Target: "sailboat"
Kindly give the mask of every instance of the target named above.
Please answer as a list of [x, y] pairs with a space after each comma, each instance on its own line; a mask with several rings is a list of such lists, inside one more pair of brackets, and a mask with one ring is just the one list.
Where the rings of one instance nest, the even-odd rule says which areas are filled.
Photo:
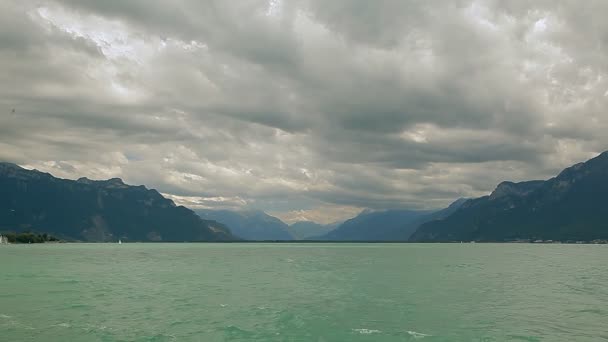
[[122, 244], [122, 242], [119, 238], [118, 243], [118, 244]]

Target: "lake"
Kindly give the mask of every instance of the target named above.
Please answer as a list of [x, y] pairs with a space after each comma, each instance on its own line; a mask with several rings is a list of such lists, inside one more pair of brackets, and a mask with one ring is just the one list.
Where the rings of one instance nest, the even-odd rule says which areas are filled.
[[185, 244], [57, 244], [0, 246], [0, 341], [357, 341], [608, 341], [608, 245], [476, 244], [273, 244]]

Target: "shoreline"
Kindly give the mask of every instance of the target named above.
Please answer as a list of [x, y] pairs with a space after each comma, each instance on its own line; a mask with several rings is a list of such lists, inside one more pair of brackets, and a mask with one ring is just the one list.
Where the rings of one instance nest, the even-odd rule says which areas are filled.
[[[423, 242], [405, 241], [362, 241], [358, 240], [350, 241], [305, 240], [237, 240], [233, 241], [123, 241], [122, 244], [218, 244], [244, 244], [253, 243], [276, 244], [422, 244], [420, 245], [431, 244], [523, 244], [546, 245], [604, 245], [608, 244], [608, 240], [590, 241], [569, 241], [565, 242], [547, 241], [469, 241], [465, 242], [447, 241], [438, 242], [427, 241]], [[14, 242], [4, 243], [0, 245], [20, 245], [73, 244], [106, 244], [110, 245], [114, 244], [119, 245], [117, 242], [91, 241], [48, 241], [40, 243], [30, 243]]]

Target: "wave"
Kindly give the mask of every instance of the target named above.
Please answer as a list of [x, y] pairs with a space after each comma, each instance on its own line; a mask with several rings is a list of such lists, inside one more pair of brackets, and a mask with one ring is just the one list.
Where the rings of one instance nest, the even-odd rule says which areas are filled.
[[353, 329], [353, 331], [357, 332], [360, 334], [374, 334], [381, 333], [381, 331], [380, 330], [372, 329], [361, 328], [357, 329]]
[[425, 338], [423, 337], [428, 337], [432, 336], [432, 335], [421, 333], [414, 331], [410, 331], [408, 330], [407, 332], [408, 334], [416, 339]]

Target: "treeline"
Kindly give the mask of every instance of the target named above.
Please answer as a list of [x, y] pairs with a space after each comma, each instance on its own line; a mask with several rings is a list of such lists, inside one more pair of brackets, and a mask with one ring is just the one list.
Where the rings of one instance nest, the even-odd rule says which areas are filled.
[[1, 235], [5, 237], [9, 243], [39, 243], [52, 242], [56, 242], [61, 241], [53, 236], [46, 233], [41, 234], [29, 232], [18, 233], [14, 233], [2, 233]]

